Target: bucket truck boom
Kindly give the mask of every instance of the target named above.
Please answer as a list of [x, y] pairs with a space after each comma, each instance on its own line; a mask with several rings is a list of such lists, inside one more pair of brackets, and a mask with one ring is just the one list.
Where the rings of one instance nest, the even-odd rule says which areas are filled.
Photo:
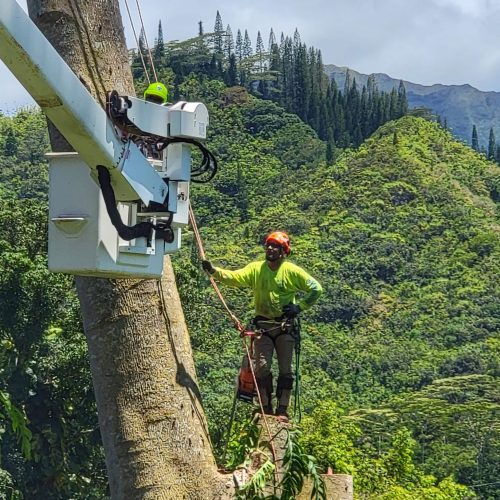
[[[77, 153], [50, 153], [49, 224], [49, 268], [54, 271], [76, 274], [115, 277], [159, 277], [162, 271], [163, 255], [180, 249], [181, 227], [188, 224], [189, 184], [191, 177], [191, 148], [196, 145], [205, 150], [197, 141], [205, 138], [208, 124], [208, 111], [203, 103], [178, 103], [172, 106], [165, 106], [110, 92], [107, 113], [96, 101], [15, 0], [3, 0], [0, 12], [0, 57], [74, 149]], [[146, 158], [141, 142], [141, 135], [149, 141], [163, 141], [163, 153], [154, 160]], [[150, 224], [150, 233], [127, 237], [118, 227], [134, 227]], [[108, 190], [104, 189], [102, 178], [108, 178]], [[97, 183], [99, 177], [103, 194]]]

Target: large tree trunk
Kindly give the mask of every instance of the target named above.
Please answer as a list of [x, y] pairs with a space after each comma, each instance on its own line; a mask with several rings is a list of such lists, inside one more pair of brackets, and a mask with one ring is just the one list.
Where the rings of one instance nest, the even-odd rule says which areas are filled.
[[[112, 498], [117, 499], [207, 499], [224, 497], [222, 482], [217, 472], [198, 389], [190, 343], [170, 261], [166, 258], [162, 283], [151, 280], [113, 280], [77, 277], [77, 286], [89, 350], [91, 368]], [[96, 99], [103, 105], [106, 91], [116, 89], [121, 93], [134, 94], [133, 86], [119, 9], [117, 0], [27, 0], [30, 16]], [[68, 144], [57, 138], [57, 131], [52, 130], [51, 140], [54, 151], [68, 151]]]

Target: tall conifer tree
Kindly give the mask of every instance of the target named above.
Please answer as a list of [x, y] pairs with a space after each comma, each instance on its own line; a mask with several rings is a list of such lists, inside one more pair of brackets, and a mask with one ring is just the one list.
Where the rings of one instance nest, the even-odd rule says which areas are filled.
[[271, 44], [269, 56], [269, 71], [272, 78], [271, 79], [268, 84], [268, 96], [272, 99], [276, 99], [280, 91], [280, 82], [279, 84], [280, 76], [281, 60], [280, 56], [279, 47], [274, 39], [274, 43]]
[[403, 116], [407, 114], [408, 110], [408, 103], [406, 94], [406, 90], [404, 84], [402, 80], [400, 80], [398, 89], [397, 110], [397, 116], [398, 118]]
[[214, 28], [213, 42], [214, 52], [218, 58], [223, 58], [224, 38], [225, 32], [224, 30], [221, 16], [218, 10], [217, 10], [215, 23]]
[[273, 46], [276, 45], [276, 38], [272, 27], [270, 30], [270, 32], [268, 42], [268, 52], [271, 53], [273, 49]]
[[351, 82], [351, 74], [348, 68], [345, 75], [344, 88], [343, 92], [344, 96], [347, 96], [349, 94], [351, 87], [352, 83]]
[[258, 56], [259, 72], [263, 72], [264, 70], [264, 58], [265, 50], [260, 31], [258, 31], [256, 43], [256, 55]]
[[496, 142], [495, 135], [493, 129], [494, 128], [490, 128], [489, 136], [488, 149], [487, 157], [491, 160], [495, 160], [496, 154]]
[[234, 39], [230, 25], [228, 24], [226, 28], [224, 43], [224, 54], [225, 58], [229, 61], [230, 56], [232, 55], [235, 47]]
[[225, 75], [225, 83], [229, 86], [233, 86], [238, 84], [238, 72], [237, 68], [236, 57], [233, 52], [229, 57], [228, 68]]
[[294, 33], [293, 42], [293, 47], [295, 51], [298, 50], [302, 43], [301, 42], [301, 38], [298, 29], [296, 28]]
[[146, 39], [144, 28], [141, 28], [140, 34], [138, 39], [138, 43], [139, 47], [138, 48], [143, 56], [147, 56], [147, 48], [145, 39]]
[[252, 56], [253, 52], [253, 51], [250, 38], [248, 34], [248, 32], [245, 28], [245, 31], [243, 43], [243, 58], [246, 58]]
[[291, 37], [286, 37], [283, 42], [282, 63], [282, 68], [281, 72], [282, 76], [281, 85], [282, 98], [280, 104], [289, 110], [292, 110], [294, 103], [294, 92], [293, 57], [293, 47]]
[[235, 53], [237, 60], [238, 64], [242, 62], [241, 61], [243, 57], [243, 41], [240, 28], [239, 30], [238, 28], [235, 45]]
[[471, 146], [475, 151], [479, 151], [479, 142], [477, 130], [476, 126], [474, 123], [472, 130], [472, 141]]
[[162, 24], [160, 19], [158, 26], [158, 33], [155, 45], [154, 52], [154, 58], [155, 66], [157, 67], [161, 66], [165, 54], [165, 50], [163, 34]]
[[308, 66], [307, 54], [305, 45], [300, 44], [298, 47], [294, 47], [293, 52], [293, 83], [292, 92], [293, 106], [292, 111], [307, 122], [308, 118], [311, 83], [309, 78], [310, 72]]

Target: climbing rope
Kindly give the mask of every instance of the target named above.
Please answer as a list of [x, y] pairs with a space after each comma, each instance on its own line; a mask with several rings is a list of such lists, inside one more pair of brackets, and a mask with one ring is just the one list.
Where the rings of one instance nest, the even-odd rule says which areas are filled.
[[[152, 55], [152, 52], [148, 42], [147, 36], [144, 24], [139, 0], [136, 0], [136, 5], [140, 20], [141, 26], [141, 33], [144, 37], [144, 40], [149, 58], [155, 81], [158, 81], [157, 73], [156, 70]], [[129, 9], [128, 0], [125, 0], [125, 4], [132, 29], [137, 46], [138, 52], [140, 56], [145, 74], [149, 84], [151, 83], [144, 58], [142, 52], [138, 38], [136, 32], [133, 20]]]
[[302, 415], [301, 411], [300, 398], [300, 365], [301, 343], [301, 329], [300, 320], [298, 317], [293, 319], [293, 326], [296, 338], [295, 339], [295, 380], [294, 403], [294, 419], [295, 417], [300, 424]]
[[139, 4], [139, 0], [136, 0], [137, 9], [139, 14], [140, 19], [142, 28], [142, 33], [144, 34], [144, 38], [149, 57], [152, 69], [155, 79], [155, 81], [158, 81], [158, 79], [155, 67], [152, 56], [151, 50], [148, 42], [145, 28], [142, 16], [141, 9]]
[[[227, 304], [217, 284], [212, 276], [208, 274], [210, 282], [223, 306], [233, 322], [235, 327], [241, 334], [245, 332], [245, 329], [240, 321], [236, 316], [231, 310]], [[189, 217], [189, 221], [193, 230], [199, 252], [200, 257], [202, 260], [206, 260], [206, 256], [201, 238], [194, 215], [191, 204], [189, 201], [189, 209], [188, 213]]]
[[[141, 60], [145, 75], [149, 84], [151, 83], [145, 62], [140, 46], [138, 38], [136, 32], [134, 24], [130, 11], [127, 0], [125, 0], [125, 4], [127, 11], [129, 19], [134, 36], [136, 42], [139, 55]], [[156, 78], [156, 73], [153, 65], [153, 71]], [[141, 16], [141, 20], [142, 22], [142, 18]]]
[[[269, 436], [269, 444], [271, 448], [274, 464], [277, 460], [277, 456], [273, 440], [274, 438], [271, 432], [264, 409], [256, 378], [250, 350], [246, 340], [248, 336], [241, 322], [231, 310], [227, 304], [217, 284], [212, 276], [208, 275], [210, 282], [221, 302], [223, 306], [233, 322], [235, 327], [240, 333], [243, 345], [249, 360], [249, 365], [255, 387], [256, 393], [258, 399], [259, 405], [266, 430]], [[200, 257], [202, 260], [206, 260], [206, 257], [203, 245], [191, 204], [189, 204], [189, 220], [194, 233]]]

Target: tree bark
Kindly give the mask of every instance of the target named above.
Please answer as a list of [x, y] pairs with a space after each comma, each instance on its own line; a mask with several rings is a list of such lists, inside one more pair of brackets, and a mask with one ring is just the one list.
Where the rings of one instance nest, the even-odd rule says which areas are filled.
[[[98, 411], [99, 424], [103, 441], [112, 499], [217, 499], [225, 497], [224, 481], [218, 473], [211, 447], [197, 383], [189, 338], [171, 264], [167, 256], [162, 280], [113, 280], [83, 277], [76, 278]], [[117, 0], [27, 0], [29, 15], [99, 103], [104, 104], [106, 91], [116, 89], [120, 93], [135, 95], [119, 8]], [[54, 151], [69, 151], [71, 147], [52, 129], [51, 142]]]

